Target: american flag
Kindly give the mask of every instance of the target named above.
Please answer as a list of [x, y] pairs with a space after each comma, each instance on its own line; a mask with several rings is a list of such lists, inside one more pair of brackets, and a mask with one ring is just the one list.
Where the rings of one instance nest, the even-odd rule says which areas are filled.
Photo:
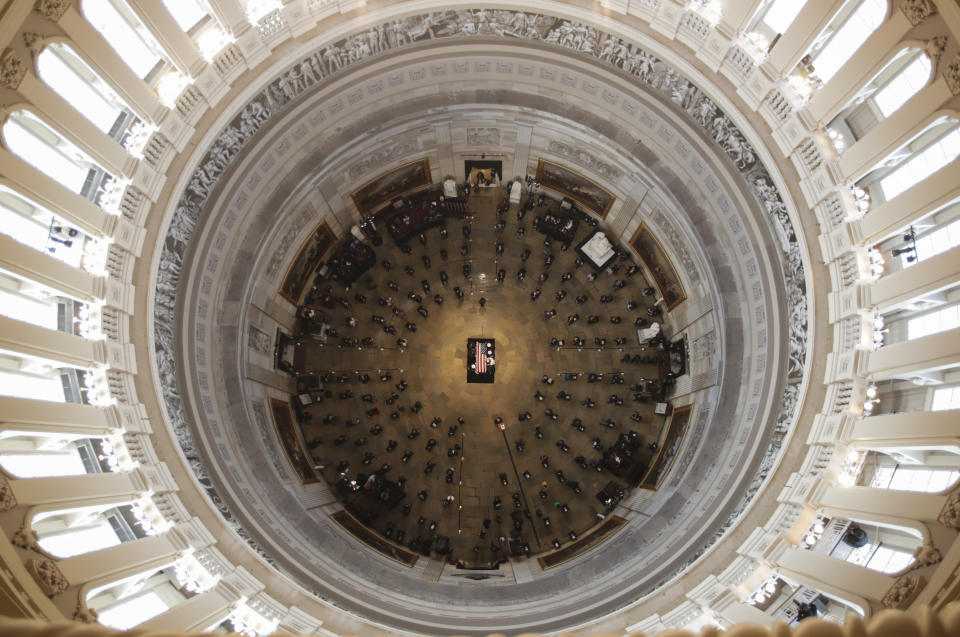
[[476, 352], [475, 350], [476, 372], [478, 374], [485, 374], [487, 370], [486, 356], [485, 353], [486, 348], [484, 343], [476, 342], [475, 344]]

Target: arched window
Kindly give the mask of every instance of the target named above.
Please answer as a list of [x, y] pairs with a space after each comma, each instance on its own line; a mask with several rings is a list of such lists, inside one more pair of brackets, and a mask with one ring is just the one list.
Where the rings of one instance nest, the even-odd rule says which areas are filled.
[[842, 9], [837, 19], [827, 27], [826, 36], [821, 38], [817, 44], [823, 48], [811, 55], [811, 60], [816, 76], [825, 83], [841, 68], [885, 19], [887, 11], [887, 0], [860, 0], [859, 5], [844, 17], [845, 13]]
[[828, 554], [832, 557], [873, 570], [885, 573], [897, 573], [913, 562], [915, 549], [922, 543], [923, 539], [919, 531], [911, 527], [888, 524], [878, 524], [868, 520], [856, 519], [831, 519], [811, 550]]
[[944, 467], [933, 467], [893, 464], [878, 467], [875, 472], [870, 484], [871, 487], [895, 490], [932, 493], [944, 491], [955, 483], [960, 477], [960, 472], [956, 468]]
[[19, 369], [0, 369], [0, 395], [18, 397], [57, 402], [65, 402], [64, 394], [59, 375], [56, 371], [52, 369], [45, 373], [35, 373]]
[[919, 48], [903, 48], [874, 77], [870, 79], [830, 123], [827, 128], [827, 133], [834, 139], [838, 134], [844, 138], [844, 144], [838, 147], [838, 153], [871, 131], [878, 123], [898, 110], [901, 106], [926, 85], [930, 78], [931, 68], [930, 58]]
[[8, 149], [71, 191], [93, 201], [97, 199], [100, 189], [111, 176], [88, 155], [66, 139], [30, 112], [25, 110], [20, 110], [11, 114], [3, 126], [3, 138]]
[[170, 13], [179, 26], [185, 33], [189, 33], [194, 27], [209, 15], [209, 11], [204, 2], [197, 0], [163, 0], [163, 4]]
[[806, 3], [806, 0], [773, 0], [768, 6], [763, 15], [762, 22], [776, 34], [780, 34], [784, 33], [794, 20]]
[[99, 31], [115, 51], [133, 71], [139, 77], [146, 78], [165, 58], [161, 47], [132, 10], [121, 0], [82, 0], [82, 14], [92, 26]]
[[[91, 447], [80, 441], [68, 444], [58, 449], [39, 449], [45, 439], [41, 437], [22, 436], [11, 439], [4, 439], [0, 453], [0, 465], [7, 472], [20, 478], [48, 477], [59, 476], [82, 475], [90, 472], [89, 461], [96, 461]], [[48, 444], [50, 439], [46, 439]]]
[[907, 320], [907, 339], [911, 340], [954, 329], [960, 326], [960, 304], [951, 304], [925, 313], [919, 316]]
[[54, 360], [24, 355], [16, 352], [0, 350], [0, 396], [31, 399], [45, 401], [79, 403], [106, 406], [117, 402], [111, 397], [105, 369], [83, 369], [70, 366]]
[[117, 629], [126, 630], [146, 621], [183, 602], [186, 598], [178, 589], [172, 566], [132, 582], [121, 582], [93, 593], [87, 600], [87, 605], [98, 613], [98, 623]]
[[770, 0], [758, 10], [752, 19], [750, 26], [746, 29], [745, 42], [752, 44], [760, 56], [765, 55], [771, 45], [790, 25], [805, 5], [807, 0]]
[[104, 340], [105, 336], [102, 329], [102, 316], [101, 307], [96, 303], [87, 303], [71, 297], [56, 289], [14, 273], [0, 270], [0, 315], [47, 329], [60, 331], [94, 340]]
[[[907, 567], [914, 559], [913, 552], [917, 546], [906, 547], [895, 545], [885, 545], [881, 539], [875, 542], [869, 542], [861, 547], [854, 550], [846, 557], [845, 561], [876, 571], [884, 573], [897, 573]], [[873, 531], [879, 535], [883, 535], [883, 530], [874, 526]]]
[[134, 508], [130, 504], [122, 505], [105, 505], [102, 504], [44, 512], [33, 517], [31, 526], [38, 536], [38, 544], [46, 551], [58, 557], [63, 558], [79, 555], [111, 547], [146, 536], [136, 523]]
[[[904, 267], [932, 257], [960, 245], [960, 219], [956, 219], [944, 225], [919, 235], [914, 240], [915, 250], [904, 254]], [[911, 255], [916, 258], [910, 260]]]
[[214, 18], [205, 0], [163, 0], [164, 4], [182, 30], [193, 38], [201, 54], [208, 62], [232, 40]]
[[46, 46], [37, 59], [39, 77], [103, 132], [120, 142], [131, 125], [138, 121], [133, 112], [113, 90], [67, 45], [57, 42]]
[[0, 232], [39, 251], [47, 253], [69, 265], [79, 267], [87, 262], [85, 251], [88, 242], [94, 243], [93, 239], [78, 229], [71, 226], [58, 216], [16, 192], [0, 184]]
[[932, 66], [929, 57], [924, 53], [916, 51], [896, 75], [887, 81], [883, 87], [879, 89], [873, 97], [874, 102], [884, 117], [888, 117], [895, 112], [907, 101], [923, 88], [930, 78]]
[[[18, 356], [14, 353], [0, 352], [0, 395], [56, 402], [80, 402], [80, 384], [72, 368], [62, 367], [58, 362]], [[73, 375], [72, 383], [76, 392], [68, 394], [68, 389], [71, 384], [71, 379], [62, 379], [63, 375]]]
[[953, 127], [946, 133], [924, 147], [886, 176], [881, 179], [879, 184], [886, 201], [890, 200], [923, 180], [953, 161], [960, 153], [960, 129], [954, 123]]
[[931, 406], [931, 411], [937, 411], [956, 410], [960, 409], [960, 384], [949, 387], [938, 388], [934, 390]]
[[57, 291], [32, 281], [0, 271], [0, 315], [48, 329], [73, 333], [72, 315], [73, 301], [60, 296]]

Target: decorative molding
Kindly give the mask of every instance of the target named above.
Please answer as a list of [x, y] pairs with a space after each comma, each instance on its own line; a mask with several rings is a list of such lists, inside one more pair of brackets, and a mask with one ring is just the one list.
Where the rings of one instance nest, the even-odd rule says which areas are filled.
[[348, 176], [352, 178], [356, 178], [373, 169], [387, 164], [400, 157], [406, 157], [418, 151], [418, 145], [413, 141], [405, 141], [388, 147], [377, 150], [367, 155], [364, 159], [353, 164], [347, 171]]
[[687, 243], [682, 237], [673, 223], [658, 206], [651, 215], [653, 221], [657, 223], [656, 236], [666, 240], [670, 245], [672, 253], [680, 263], [685, 274], [691, 285], [696, 285], [700, 280], [700, 273], [687, 247]]
[[880, 601], [885, 608], [896, 609], [903, 609], [908, 606], [919, 593], [925, 583], [925, 579], [920, 576], [914, 576], [904, 575], [898, 577], [890, 589], [883, 597]]
[[788, 376], [792, 379], [799, 379], [802, 375], [806, 357], [806, 346], [808, 323], [808, 310], [806, 298], [806, 285], [804, 275], [803, 256], [786, 207], [766, 172], [752, 171], [746, 179], [751, 185], [756, 197], [770, 216], [776, 228], [776, 234], [781, 238], [781, 248], [786, 258], [784, 273], [788, 299], [789, 323], [788, 346]]
[[6, 49], [0, 59], [0, 87], [17, 90], [25, 75], [27, 70], [26, 66], [20, 56], [10, 49]]
[[695, 339], [692, 344], [692, 351], [691, 358], [694, 362], [712, 358], [716, 352], [716, 331], [711, 331]]
[[939, 64], [949, 39], [945, 36], [936, 36], [927, 41], [924, 47], [925, 51], [930, 58], [934, 73], [939, 68]]
[[24, 549], [37, 551], [39, 547], [38, 543], [39, 535], [34, 529], [28, 529], [24, 528], [15, 533], [10, 540], [14, 545]]
[[466, 144], [469, 146], [482, 146], [495, 148], [499, 148], [501, 136], [499, 128], [487, 127], [470, 127], [466, 129]]
[[960, 95], [960, 55], [956, 55], [953, 60], [949, 63], [944, 71], [943, 76], [953, 96]]
[[948, 495], [944, 504], [937, 518], [938, 522], [946, 526], [953, 528], [960, 528], [960, 491], [955, 491]]
[[669, 487], [674, 488], [678, 486], [686, 474], [693, 461], [701, 449], [701, 442], [708, 428], [710, 421], [711, 410], [709, 405], [703, 405], [698, 410], [697, 419], [692, 431], [688, 434], [689, 440], [683, 455], [672, 470], [672, 477]]
[[262, 354], [268, 355], [272, 353], [271, 345], [272, 341], [271, 336], [253, 324], [248, 324], [248, 347]]
[[918, 25], [936, 12], [936, 8], [930, 0], [901, 0], [899, 8], [914, 27]]
[[619, 180], [622, 176], [622, 172], [598, 158], [589, 152], [582, 149], [575, 148], [564, 142], [557, 140], [551, 140], [548, 146], [549, 151], [561, 156], [596, 172], [605, 178], [614, 181]]
[[31, 54], [31, 58], [35, 61], [45, 45], [45, 38], [36, 33], [30, 32], [23, 32], [23, 38], [24, 42]]
[[266, 270], [268, 276], [272, 278], [278, 274], [282, 265], [285, 261], [289, 250], [305, 227], [315, 225], [310, 221], [315, 217], [312, 209], [305, 207], [291, 224], [281, 239], [278, 246], [271, 257]]
[[73, 619], [78, 622], [86, 624], [97, 624], [99, 615], [95, 609], [87, 608], [84, 603], [74, 614]]
[[46, 18], [55, 22], [60, 20], [67, 10], [71, 5], [71, 0], [39, 0], [35, 6], [38, 12]]
[[[200, 161], [173, 214], [158, 266], [154, 311], [157, 372], [164, 398], [168, 422], [190, 466], [209, 497], [231, 528], [271, 565], [289, 576], [240, 524], [209, 478], [193, 439], [192, 425], [186, 416], [177, 379], [177, 325], [175, 318], [178, 288], [186, 254], [193, 232], [210, 196], [228, 166], [270, 118], [285, 110], [290, 104], [343, 73], [349, 67], [380, 53], [421, 42], [480, 36], [507, 41], [526, 40], [549, 44], [610, 65], [631, 76], [638, 85], [673, 102], [690, 120], [700, 125], [740, 172], [747, 184], [752, 184], [757, 202], [769, 213], [781, 236], [782, 272], [789, 295], [787, 308], [791, 318], [788, 372], [792, 381], [785, 387], [773, 433], [753, 479], [730, 515], [699, 549], [688, 552], [689, 558], [645, 592], [652, 592], [692, 565], [739, 520], [780, 456], [782, 446], [796, 413], [807, 348], [807, 309], [803, 258], [785, 206], [771, 178], [742, 132], [707, 94], [662, 60], [633, 43], [581, 23], [552, 16], [509, 10], [464, 9], [432, 12], [373, 27], [322, 47], [269, 83], [248, 102], [224, 128]], [[951, 65], [955, 79], [960, 61]]]
[[18, 505], [9, 480], [4, 476], [0, 475], [0, 512], [3, 512], [11, 510]]
[[909, 570], [913, 570], [919, 568], [933, 565], [942, 561], [942, 553], [936, 548], [928, 543], [917, 547], [914, 553], [915, 561]]
[[69, 583], [62, 573], [54, 560], [47, 558], [32, 558], [26, 561], [26, 568], [31, 574], [40, 586], [43, 591], [48, 597], [52, 597], [61, 593], [69, 587]]

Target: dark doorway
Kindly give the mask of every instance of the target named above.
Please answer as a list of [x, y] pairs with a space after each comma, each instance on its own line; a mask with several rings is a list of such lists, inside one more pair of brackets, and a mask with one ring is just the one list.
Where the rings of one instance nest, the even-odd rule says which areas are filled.
[[502, 161], [486, 160], [465, 160], [465, 174], [467, 182], [473, 185], [481, 185], [498, 186], [502, 180]]

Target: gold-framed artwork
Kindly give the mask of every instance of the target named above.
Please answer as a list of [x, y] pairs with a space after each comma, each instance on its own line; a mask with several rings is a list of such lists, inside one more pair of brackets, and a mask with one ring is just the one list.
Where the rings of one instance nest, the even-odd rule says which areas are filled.
[[616, 198], [613, 194], [579, 173], [561, 165], [539, 158], [536, 178], [540, 185], [571, 199], [579, 204], [588, 211], [602, 218], [607, 215]]
[[630, 240], [630, 245], [651, 274], [655, 284], [665, 305], [666, 310], [670, 311], [687, 299], [686, 294], [677, 272], [660, 243], [645, 224], [641, 225]]
[[318, 482], [320, 478], [313, 467], [313, 463], [305, 449], [296, 423], [293, 418], [289, 401], [271, 398], [270, 405], [274, 427], [289, 462], [303, 484]]
[[384, 204], [401, 195], [412, 190], [431, 184], [431, 175], [428, 157], [405, 164], [383, 174], [369, 181], [352, 194], [352, 198], [361, 215], [366, 215], [374, 212]]
[[335, 238], [334, 234], [326, 222], [322, 222], [304, 242], [285, 273], [278, 293], [293, 305], [299, 305], [311, 276], [316, 270], [325, 255], [335, 243]]
[[674, 409], [671, 415], [666, 434], [658, 449], [657, 453], [652, 460], [649, 468], [639, 485], [642, 488], [656, 491], [669, 471], [678, 454], [688, 429], [693, 405], [686, 405]]

